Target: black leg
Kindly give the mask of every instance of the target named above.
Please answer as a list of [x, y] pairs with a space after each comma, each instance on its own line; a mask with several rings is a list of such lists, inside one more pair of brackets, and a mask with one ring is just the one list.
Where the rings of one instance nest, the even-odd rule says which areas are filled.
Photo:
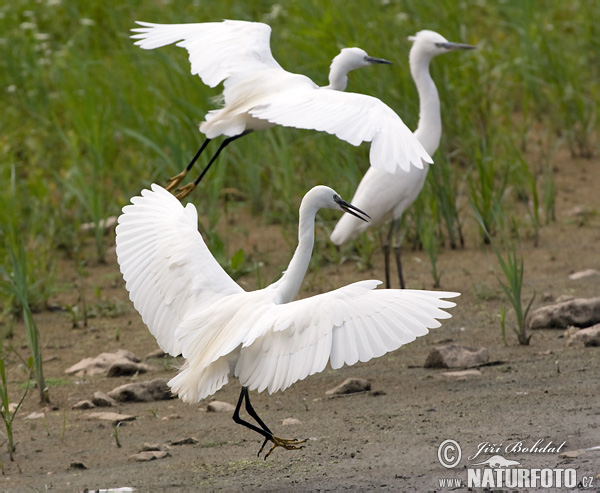
[[185, 170], [189, 172], [203, 151], [204, 151], [211, 139], [207, 138], [205, 140], [195, 155], [187, 166]]
[[237, 139], [251, 132], [252, 131], [245, 131], [238, 135], [231, 137], [226, 138], [221, 144], [216, 152], [210, 160], [199, 176], [194, 183], [195, 186], [197, 186], [214, 162], [224, 148], [232, 142]]
[[405, 282], [403, 276], [401, 261], [400, 254], [401, 249], [400, 246], [394, 246], [395, 255], [400, 285], [401, 289], [405, 289]]
[[[264, 429], [256, 426], [241, 419], [239, 415], [240, 408], [242, 403], [245, 398], [246, 402], [246, 410], [249, 406], [252, 410], [252, 413], [248, 412], [253, 418], [256, 413], [250, 404], [249, 399], [248, 391], [247, 387], [242, 387], [241, 391], [236, 408], [233, 415], [233, 420], [238, 424], [240, 424], [260, 434], [265, 438], [265, 442], [273, 439], [273, 435], [268, 428]], [[256, 420], [260, 425], [264, 427], [264, 423], [259, 419]]]
[[[238, 424], [240, 424], [258, 433], [265, 438], [257, 454], [259, 457], [267, 442], [271, 441], [274, 444], [264, 457], [265, 461], [276, 447], [282, 447], [288, 450], [299, 450], [307, 440], [289, 439], [282, 439], [274, 436], [270, 430], [259, 417], [250, 402], [248, 387], [242, 387], [236, 408], [233, 415], [233, 420]], [[247, 401], [245, 407], [249, 415], [255, 419], [261, 428], [241, 419], [239, 413], [243, 400]]]
[[392, 221], [388, 235], [381, 240], [384, 257], [385, 275], [386, 288], [389, 289], [391, 288], [390, 273], [390, 243], [393, 236], [395, 221]]
[[267, 432], [272, 433], [268, 427], [257, 414], [250, 402], [249, 396], [249, 392], [247, 387], [243, 387], [241, 392], [245, 392], [246, 410], [251, 417], [254, 418], [257, 423]]
[[195, 163], [210, 141], [207, 137], [195, 155], [185, 169], [176, 175], [168, 179], [166, 189], [172, 192], [181, 182], [187, 175]]
[[390, 239], [393, 235], [394, 247], [394, 251], [395, 255], [398, 274], [400, 286], [401, 289], [405, 289], [405, 282], [403, 276], [402, 266], [401, 261], [401, 253], [400, 240], [399, 236], [401, 223], [400, 219], [394, 219], [391, 226], [389, 235]]

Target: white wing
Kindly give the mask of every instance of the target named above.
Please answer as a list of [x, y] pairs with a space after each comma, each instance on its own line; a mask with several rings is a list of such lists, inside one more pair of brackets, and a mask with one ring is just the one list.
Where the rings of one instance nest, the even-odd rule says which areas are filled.
[[418, 168], [423, 168], [422, 160], [429, 163], [433, 161], [422, 145], [394, 111], [379, 99], [367, 95], [337, 91], [325, 88], [282, 91], [267, 102], [249, 111], [252, 116], [285, 126], [322, 131], [332, 134], [356, 146], [363, 142], [372, 142], [370, 152], [370, 164], [376, 168], [393, 173], [399, 168], [409, 172], [411, 163]]
[[451, 318], [449, 314], [441, 309], [454, 307], [455, 303], [441, 299], [458, 296], [458, 293], [415, 290], [374, 290], [380, 281], [361, 281], [321, 295], [273, 307], [258, 320], [244, 342], [235, 373], [240, 379], [241, 384], [260, 391], [268, 389], [270, 393], [287, 388], [293, 383], [315, 373], [323, 371], [329, 360], [333, 369], [360, 361], [364, 362], [394, 350], [418, 337], [428, 333], [428, 329], [441, 326], [437, 319]]
[[209, 306], [222, 297], [244, 291], [224, 271], [211, 254], [198, 231], [197, 211], [191, 203], [185, 209], [174, 196], [154, 183], [151, 190], [142, 190], [142, 196], [132, 198], [132, 205], [125, 206], [116, 229], [117, 259], [132, 301], [162, 349], [174, 355], [180, 354], [182, 350], [175, 336], [175, 329], [191, 310]]
[[281, 68], [272, 55], [270, 48], [271, 27], [265, 24], [253, 22], [226, 20], [222, 22], [180, 24], [158, 24], [136, 21], [142, 28], [131, 29], [135, 34], [130, 37], [140, 40], [134, 43], [144, 49], [153, 49], [175, 43], [188, 51], [192, 74], [200, 76], [203, 82], [212, 88], [235, 73], [256, 71], [266, 68]]

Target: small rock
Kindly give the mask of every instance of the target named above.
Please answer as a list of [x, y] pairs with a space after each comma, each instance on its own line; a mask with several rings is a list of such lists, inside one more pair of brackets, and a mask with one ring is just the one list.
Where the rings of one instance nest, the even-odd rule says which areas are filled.
[[87, 468], [84, 463], [76, 461], [72, 461], [74, 462], [71, 462], [69, 467], [72, 469], [81, 470], [86, 470]]
[[336, 387], [326, 391], [326, 395], [340, 395], [356, 393], [368, 391], [371, 389], [371, 383], [365, 379], [355, 378], [347, 378], [346, 380]]
[[167, 451], [144, 451], [137, 454], [131, 455], [128, 460], [138, 462], [144, 462], [149, 461], [166, 458], [171, 456]]
[[483, 347], [475, 348], [456, 345], [452, 344], [453, 345], [439, 346], [432, 349], [427, 358], [425, 364], [425, 368], [465, 368], [476, 367], [488, 363], [489, 359], [488, 350]]
[[566, 294], [562, 294], [564, 295], [560, 295], [555, 301], [555, 303], [561, 303], [575, 299], [575, 296]]
[[72, 407], [72, 409], [77, 409], [81, 410], [82, 409], [90, 409], [95, 407], [94, 403], [92, 401], [88, 400], [82, 400], [75, 403]]
[[474, 369], [470, 369], [468, 370], [445, 372], [441, 373], [441, 376], [449, 378], [455, 378], [459, 380], [465, 380], [471, 376], [481, 376], [482, 374], [480, 370]]
[[144, 443], [142, 447], [142, 451], [161, 451], [162, 449], [160, 445], [158, 444], [156, 444]]
[[165, 421], [178, 419], [182, 419], [181, 415], [177, 414], [171, 414], [161, 418], [161, 420]]
[[284, 426], [290, 426], [297, 425], [301, 424], [301, 421], [295, 418], [290, 417], [283, 419], [282, 424]]
[[171, 444], [175, 446], [184, 445], [191, 445], [199, 443], [197, 439], [193, 437], [188, 437], [175, 441], [171, 442]]
[[112, 407], [116, 405], [117, 401], [113, 399], [106, 394], [100, 391], [96, 391], [93, 396], [92, 401], [93, 404], [99, 407]]
[[215, 413], [223, 412], [227, 412], [227, 413], [235, 411], [235, 407], [231, 404], [226, 402], [216, 401], [212, 401], [207, 405], [206, 412], [217, 412]]
[[565, 212], [565, 215], [571, 217], [586, 216], [590, 214], [590, 211], [588, 207], [584, 206], [575, 206]]
[[527, 323], [531, 329], [549, 329], [553, 328], [564, 329], [571, 325], [584, 328], [600, 323], [600, 297], [588, 299], [578, 298], [539, 308], [532, 312]]
[[148, 354], [145, 357], [146, 360], [151, 359], [159, 358], [163, 358], [167, 356], [167, 354], [160, 348]]
[[95, 419], [100, 420], [111, 421], [114, 426], [122, 422], [131, 421], [135, 420], [137, 418], [132, 415], [126, 415], [110, 412], [97, 412], [93, 413], [86, 414], [86, 419]]
[[600, 347], [600, 323], [593, 326], [575, 331], [571, 330], [574, 328], [569, 328], [565, 334], [568, 338], [566, 345], [570, 347], [575, 346], [582, 345], [585, 347]]
[[569, 274], [569, 279], [572, 280], [577, 280], [585, 278], [598, 276], [600, 275], [600, 271], [599, 271], [595, 269], [587, 269], [587, 270], [576, 272], [570, 275]]
[[582, 453], [582, 451], [580, 450], [575, 450], [571, 451], [567, 451], [560, 453], [558, 457], [561, 458], [575, 458], [579, 457]]
[[148, 402], [160, 400], [167, 400], [174, 397], [165, 379], [154, 379], [154, 380], [142, 382], [136, 382], [119, 386], [108, 393], [108, 396], [119, 402]]
[[111, 365], [107, 371], [107, 376], [110, 377], [128, 376], [132, 375], [145, 373], [152, 369], [147, 365], [143, 363], [138, 363], [127, 361], [120, 361], [122, 362], [117, 362]]
[[9, 412], [12, 413], [16, 411], [19, 405], [19, 404], [15, 402], [11, 402], [10, 404], [9, 402]]
[[[122, 364], [140, 363], [140, 359], [138, 358], [131, 352], [123, 349], [120, 349], [112, 353], [102, 353], [94, 358], [86, 358], [65, 370], [65, 374], [74, 374], [77, 376], [91, 375], [107, 373], [112, 366]], [[146, 364], [140, 368], [148, 368]]]
[[24, 419], [28, 420], [39, 419], [46, 417], [44, 412], [32, 412], [32, 413], [25, 417]]

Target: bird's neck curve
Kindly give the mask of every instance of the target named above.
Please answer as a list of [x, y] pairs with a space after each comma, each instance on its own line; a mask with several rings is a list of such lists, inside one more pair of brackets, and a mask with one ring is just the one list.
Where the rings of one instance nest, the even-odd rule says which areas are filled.
[[442, 130], [440, 101], [437, 89], [433, 80], [430, 74], [429, 67], [432, 56], [422, 52], [416, 46], [411, 49], [409, 57], [411, 73], [419, 95], [420, 105], [419, 120], [417, 128], [414, 133], [425, 149], [432, 156], [439, 146]]
[[329, 85], [323, 88], [330, 89], [339, 91], [343, 91], [346, 89], [348, 80], [347, 74], [354, 68], [349, 66], [339, 55], [333, 59], [330, 66], [329, 79]]
[[280, 304], [281, 303], [287, 303], [292, 301], [296, 298], [309, 265], [314, 244], [314, 238], [315, 218], [318, 208], [304, 200], [303, 200], [300, 207], [299, 214], [298, 245], [286, 271], [276, 284]]

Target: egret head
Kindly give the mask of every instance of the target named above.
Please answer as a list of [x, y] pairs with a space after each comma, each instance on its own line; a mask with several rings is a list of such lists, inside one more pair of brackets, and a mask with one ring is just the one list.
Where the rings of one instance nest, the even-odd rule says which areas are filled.
[[303, 204], [309, 204], [318, 209], [323, 208], [327, 208], [346, 212], [366, 222], [370, 219], [370, 216], [361, 210], [343, 200], [332, 188], [320, 185], [311, 189], [305, 196], [303, 200]]
[[330, 67], [329, 80], [330, 84], [327, 88], [341, 91], [345, 90], [347, 83], [347, 73], [353, 70], [375, 64], [392, 64], [388, 60], [372, 57], [367, 54], [364, 50], [356, 47], [342, 49], [338, 55], [332, 61]]
[[332, 66], [337, 65], [345, 68], [347, 72], [374, 64], [391, 64], [391, 62], [387, 60], [369, 56], [365, 51], [357, 47], [352, 47], [350, 48], [343, 48], [337, 56], [332, 60]]
[[430, 57], [456, 50], [468, 50], [476, 48], [475, 46], [468, 44], [450, 42], [441, 35], [436, 32], [429, 30], [423, 30], [418, 32], [415, 36], [409, 36], [408, 40], [414, 43], [411, 51], [419, 52]]

